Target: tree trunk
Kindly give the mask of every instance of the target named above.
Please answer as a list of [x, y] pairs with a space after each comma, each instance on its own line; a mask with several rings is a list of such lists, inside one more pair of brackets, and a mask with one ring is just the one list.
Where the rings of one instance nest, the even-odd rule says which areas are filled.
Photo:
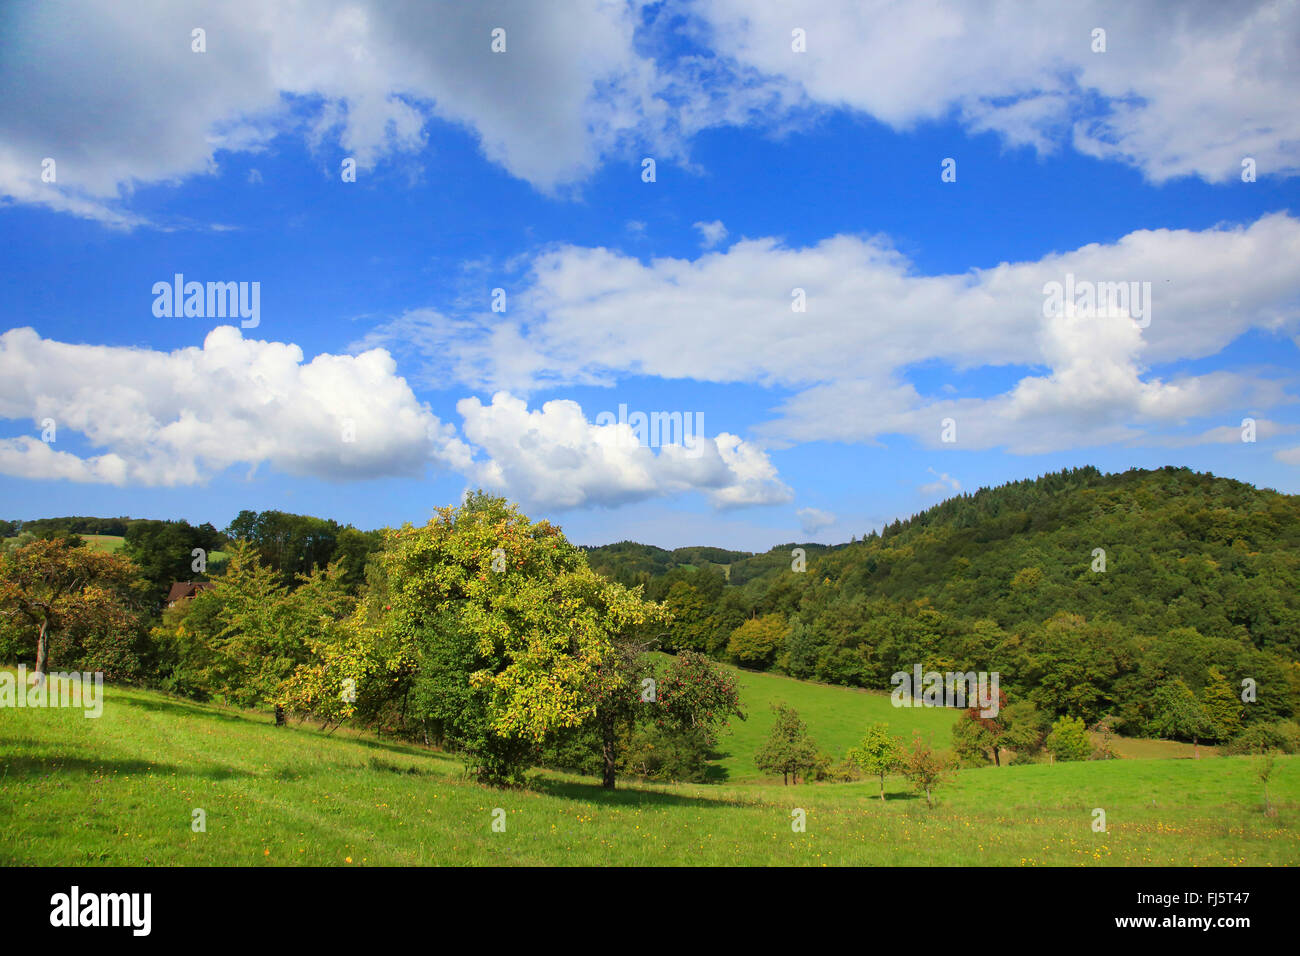
[[286, 722], [285, 712], [283, 706], [279, 704], [275, 704], [275, 727], [284, 726]]
[[1194, 759], [1199, 759], [1199, 746], [1198, 739], [1195, 735], [1193, 738], [1194, 750]]
[[48, 627], [48, 621], [43, 620], [40, 626], [34, 679], [35, 683], [41, 683], [45, 680], [48, 669], [49, 646]]
[[788, 771], [783, 770], [783, 786], [788, 786], [789, 780], [789, 776]]
[[611, 718], [602, 722], [602, 745], [603, 767], [602, 788], [613, 791], [616, 787], [616, 738], [614, 722]]
[[927, 800], [927, 805], [931, 808], [933, 805], [930, 788], [926, 788], [925, 792]]
[[880, 789], [879, 795], [882, 801], [885, 801], [884, 782], [885, 778], [885, 774], [883, 772], [879, 775]]
[[1000, 746], [994, 746], [993, 749], [995, 760], [995, 766], [1000, 767]]

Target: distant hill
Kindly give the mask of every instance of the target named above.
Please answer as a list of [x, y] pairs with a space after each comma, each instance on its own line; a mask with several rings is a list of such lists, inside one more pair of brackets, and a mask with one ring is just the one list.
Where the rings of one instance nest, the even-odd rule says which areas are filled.
[[[857, 542], [830, 547], [806, 545], [806, 570], [795, 570], [791, 544], [753, 555], [726, 551], [727, 562], [704, 560], [711, 548], [661, 550], [629, 542], [590, 550], [593, 567], [627, 584], [644, 584], [648, 597], [665, 602], [677, 617], [661, 642], [667, 650], [696, 649], [743, 666], [835, 683], [887, 689], [891, 673], [919, 664], [1003, 672], [1007, 688], [1052, 712], [1087, 718], [1121, 714], [1131, 733], [1141, 733], [1152, 716], [1151, 693], [1177, 677], [1196, 694], [1220, 678], [1236, 689], [1247, 679], [1269, 691], [1243, 713], [1246, 721], [1295, 717], [1300, 705], [1300, 498], [1179, 467], [1105, 474], [1087, 466], [960, 495]], [[742, 645], [732, 642], [737, 626], [767, 615], [773, 626], [753, 629]]]
[[[1061, 610], [1117, 620], [1141, 630], [1156, 631], [1185, 626], [1222, 637], [1248, 636], [1252, 643], [1300, 654], [1300, 498], [1179, 467], [1106, 474], [1087, 466], [957, 496], [855, 543], [828, 547], [806, 544], [808, 577], [829, 580], [840, 595], [927, 602], [934, 608], [973, 618], [990, 618], [1005, 627], [1043, 620]], [[629, 542], [589, 549], [592, 566], [613, 577], [648, 571], [653, 579], [691, 562], [705, 568], [729, 564], [731, 586], [749, 585], [754, 610], [768, 610], [791, 579], [791, 543], [758, 555], [696, 547], [670, 551]], [[1095, 548], [1104, 550], [1105, 571], [1093, 571]], [[689, 561], [687, 555], [724, 554], [713, 561]]]

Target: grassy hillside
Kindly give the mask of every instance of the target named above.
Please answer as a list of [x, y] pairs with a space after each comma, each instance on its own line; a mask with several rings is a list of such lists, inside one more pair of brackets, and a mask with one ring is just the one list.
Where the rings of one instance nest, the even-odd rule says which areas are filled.
[[[123, 536], [102, 534], [82, 534], [79, 535], [87, 546], [93, 550], [104, 552], [115, 552], [121, 549], [125, 540]], [[19, 540], [16, 536], [4, 540], [8, 542], [15, 542]]]
[[125, 540], [123, 536], [90, 534], [80, 536], [92, 550], [112, 553], [121, 549]]
[[819, 748], [838, 760], [861, 739], [864, 727], [873, 722], [888, 723], [894, 735], [907, 742], [917, 730], [938, 749], [947, 749], [956, 712], [951, 710], [928, 708], [894, 708], [887, 693], [820, 684], [778, 675], [727, 668], [736, 678], [747, 717], [745, 721], [733, 720], [728, 731], [719, 742], [719, 766], [726, 771], [726, 781], [754, 781], [763, 779], [755, 766], [754, 755], [768, 735], [775, 720], [770, 704], [781, 700], [794, 707], [807, 725]]
[[[887, 723], [894, 735], [907, 744], [917, 731], [939, 751], [949, 751], [952, 727], [958, 711], [932, 708], [894, 708], [888, 693], [817, 683], [771, 673], [756, 672], [727, 667], [737, 681], [748, 719], [733, 722], [719, 742], [717, 766], [725, 772], [725, 782], [758, 782], [766, 780], [755, 767], [754, 754], [768, 735], [775, 719], [769, 705], [780, 700], [793, 706], [807, 725], [819, 748], [837, 760], [860, 741], [865, 725], [875, 722]], [[1109, 743], [1120, 758], [1191, 759], [1194, 751], [1193, 745], [1172, 741], [1114, 736]], [[1201, 756], [1214, 756], [1218, 749], [1201, 744]]]
[[[966, 770], [939, 791], [940, 804], [931, 811], [892, 778], [883, 804], [870, 783], [830, 785], [629, 786], [611, 794], [580, 778], [539, 772], [527, 790], [497, 791], [464, 781], [458, 761], [448, 755], [375, 740], [324, 735], [310, 727], [274, 728], [267, 716], [195, 704], [148, 692], [111, 687], [100, 720], [69, 710], [8, 710], [0, 718], [0, 864], [209, 865], [633, 864], [866, 865], [1093, 865], [1098, 864], [1255, 865], [1300, 863], [1300, 757], [1279, 758], [1270, 790], [1278, 814], [1263, 815], [1255, 758], [1115, 761]], [[1105, 809], [1110, 832], [1092, 833], [1093, 808]], [[807, 811], [807, 832], [791, 832], [793, 809]], [[191, 830], [194, 808], [206, 810], [206, 833]], [[874, 696], [831, 688], [870, 707], [879, 704]], [[490, 828], [495, 807], [505, 811], [506, 833]], [[778, 690], [748, 683], [747, 695]], [[829, 741], [836, 731], [813, 725]], [[781, 687], [788, 700], [802, 689]]]

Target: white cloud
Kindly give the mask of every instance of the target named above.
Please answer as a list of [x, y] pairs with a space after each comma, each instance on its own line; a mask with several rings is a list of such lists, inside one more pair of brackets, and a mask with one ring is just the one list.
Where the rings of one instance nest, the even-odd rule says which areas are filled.
[[959, 491], [961, 486], [959, 481], [946, 473], [940, 473], [931, 468], [927, 468], [928, 472], [937, 477], [936, 481], [921, 485], [919, 489], [922, 494], [928, 496]]
[[[264, 151], [282, 134], [305, 138], [331, 173], [348, 154], [365, 170], [388, 158], [420, 154], [434, 118], [471, 130], [487, 159], [547, 193], [580, 183], [608, 157], [634, 160], [641, 150], [689, 165], [687, 144], [699, 130], [720, 125], [753, 125], [780, 133], [805, 122], [818, 108], [858, 110], [901, 130], [954, 115], [974, 133], [992, 130], [1009, 142], [1049, 153], [1068, 143], [1088, 155], [1135, 164], [1153, 182], [1190, 174], [1220, 183], [1238, 177], [1243, 157], [1255, 158], [1261, 176], [1300, 170], [1300, 66], [1300, 5], [1282, 0], [1198, 6], [1193, 17], [1160, 5], [1115, 3], [1033, 8], [1011, 0], [910, 5], [839, 0], [791, 5], [712, 0], [653, 9], [638, 0], [571, 0], [561, 5], [504, 0], [487, 3], [396, 4], [369, 0], [232, 0], [179, 5], [163, 0], [74, 0], [68, 3], [13, 3], [5, 10], [6, 55], [0, 59], [0, 88], [22, 93], [0, 98], [0, 195], [128, 229], [145, 221], [125, 207], [134, 188], [215, 171], [224, 152]], [[676, 51], [681, 31], [712, 48], [713, 55]], [[1108, 32], [1108, 52], [1091, 53], [1091, 30], [1103, 22]], [[789, 50], [793, 23], [808, 31], [807, 53]], [[507, 52], [492, 53], [489, 34], [497, 26], [506, 29]], [[206, 29], [207, 52], [191, 51], [191, 30]], [[57, 181], [42, 182], [41, 161], [56, 160]]]
[[728, 232], [721, 220], [715, 220], [711, 222], [696, 221], [692, 226], [700, 232], [702, 246], [707, 249], [716, 246], [727, 236]]
[[641, 443], [630, 424], [592, 424], [575, 401], [556, 400], [530, 411], [523, 400], [499, 391], [488, 406], [471, 397], [457, 402], [465, 437], [488, 456], [474, 465], [472, 476], [486, 486], [533, 505], [556, 508], [574, 508], [591, 505], [612, 506], [694, 490], [702, 491], [716, 508], [788, 502], [792, 493], [777, 477], [776, 469], [761, 450], [726, 432], [710, 438], [701, 435], [695, 444], [667, 444], [655, 450]]
[[[238, 328], [219, 327], [208, 334], [202, 346], [163, 352], [132, 348], [66, 344], [42, 338], [29, 327], [0, 334], [0, 418], [56, 422], [56, 445], [75, 432], [104, 454], [83, 458], [28, 437], [0, 440], [0, 471], [23, 477], [155, 486], [189, 485], [205, 481], [230, 466], [267, 464], [289, 474], [343, 480], [398, 475], [421, 476], [429, 465], [459, 469], [469, 466], [470, 450], [414, 396], [387, 353], [378, 349], [355, 356], [319, 355], [307, 363], [296, 345], [243, 339]], [[354, 440], [344, 439], [350, 421]]]
[[[793, 83], [815, 104], [861, 111], [901, 131], [956, 114], [972, 132], [995, 131], [1009, 144], [1051, 153], [1067, 142], [1085, 154], [1132, 163], [1154, 182], [1191, 174], [1220, 183], [1240, 176], [1242, 158], [1255, 157], [1261, 173], [1300, 172], [1300, 71], [1294, 53], [1300, 45], [1300, 4], [1282, 0], [1187, 6], [1112, 2], [1032, 5], [1012, 0], [943, 0], [922, 4], [828, 0], [790, 4], [755, 4], [746, 0], [702, 0], [699, 9], [715, 51], [765, 75]], [[791, 30], [797, 26], [806, 32], [807, 51], [791, 52]], [[1106, 52], [1092, 52], [1092, 30], [1106, 30]]]
[[[1153, 375], [1152, 365], [1212, 357], [1248, 330], [1290, 335], [1300, 322], [1300, 220], [1275, 213], [1248, 225], [1206, 230], [1140, 230], [1108, 243], [957, 275], [921, 276], [885, 239], [838, 235], [806, 248], [788, 248], [775, 239], [748, 239], [698, 258], [640, 260], [607, 249], [558, 246], [537, 256], [529, 285], [514, 297], [510, 319], [485, 314], [453, 319], [436, 312], [410, 313], [363, 341], [370, 347], [414, 338], [421, 352], [437, 357], [436, 374], [469, 387], [523, 391], [566, 384], [612, 384], [623, 374], [777, 386], [795, 392], [757, 432], [773, 441], [873, 441], [887, 434], [906, 434], [938, 447], [942, 418], [957, 420], [957, 448], [1003, 447], [1025, 453], [1156, 438], [1199, 417], [1236, 416], [1277, 405], [1287, 397], [1279, 380], [1231, 371]], [[1069, 275], [1086, 282], [1150, 282], [1149, 326], [1124, 317], [1044, 317], [1044, 285]], [[979, 398], [922, 395], [904, 378], [910, 366], [936, 360], [961, 371], [989, 366], [1024, 367], [1016, 386], [1002, 394]], [[791, 291], [806, 289], [807, 312], [791, 312]]]
[[813, 535], [818, 532], [834, 525], [837, 519], [835, 514], [824, 510], [812, 507], [805, 507], [797, 510], [796, 515], [800, 520], [801, 529], [806, 534]]
[[[173, 181], [214, 170], [221, 151], [259, 150], [287, 131], [304, 137], [337, 167], [339, 155], [353, 155], [364, 170], [388, 156], [422, 150], [431, 117], [467, 126], [488, 159], [547, 192], [580, 180], [608, 153], [631, 139], [656, 144], [662, 157], [677, 153], [653, 60], [633, 49], [638, 6], [604, 0], [572, 0], [561, 9], [524, 0], [407, 5], [359, 0], [323, 0], [309, 5], [258, 0], [178, 5], [161, 0], [80, 0], [65, 4], [20, 3], [5, 12], [6, 55], [0, 59], [0, 88], [23, 93], [0, 99], [0, 194], [125, 226], [140, 223], [120, 207], [135, 185]], [[41, 182], [41, 159], [57, 160], [57, 182]], [[491, 30], [506, 29], [506, 53], [491, 52]], [[206, 29], [206, 53], [191, 51], [191, 30]]]

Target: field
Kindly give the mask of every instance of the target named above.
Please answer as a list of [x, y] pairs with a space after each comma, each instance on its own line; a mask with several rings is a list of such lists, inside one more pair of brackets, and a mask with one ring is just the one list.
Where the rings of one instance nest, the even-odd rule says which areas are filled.
[[838, 760], [860, 739], [865, 725], [874, 722], [887, 723], [896, 736], [907, 743], [915, 730], [938, 749], [947, 750], [955, 711], [932, 708], [894, 708], [887, 693], [814, 683], [778, 675], [725, 668], [736, 678], [747, 720], [732, 722], [727, 734], [720, 740], [718, 766], [725, 775], [726, 782], [748, 782], [762, 779], [752, 758], [776, 720], [769, 704], [781, 700], [797, 709], [820, 748]]
[[[651, 786], [625, 780], [612, 795], [588, 779], [539, 771], [525, 790], [495, 791], [464, 780], [458, 759], [434, 751], [302, 726], [275, 729], [266, 714], [229, 710], [133, 689], [109, 687], [103, 717], [89, 720], [76, 710], [0, 710], [0, 864], [207, 865], [459, 865], [463, 864], [1034, 865], [1272, 865], [1300, 863], [1300, 757], [1280, 757], [1269, 787], [1276, 815], [1264, 815], [1256, 758], [1144, 759], [966, 770], [941, 788], [933, 810], [891, 777], [882, 803], [872, 782], [791, 787], [742, 781], [744, 755], [759, 735], [746, 723], [727, 748], [739, 782], [722, 785]], [[802, 695], [810, 729], [828, 749], [852, 737], [852, 720], [822, 726], [814, 685], [789, 686], [781, 679], [746, 674], [746, 707], [756, 713], [760, 694], [778, 694], [798, 706]], [[875, 715], [885, 697], [830, 688]], [[1106, 810], [1108, 833], [1092, 832], [1093, 809]], [[792, 811], [806, 811], [806, 832], [792, 832]], [[206, 833], [192, 830], [195, 808], [205, 811]], [[492, 814], [504, 810], [505, 832], [492, 831]]]
[[[115, 535], [81, 534], [79, 536], [91, 550], [111, 553], [120, 550], [124, 542], [124, 537]], [[16, 538], [6, 538], [7, 543], [19, 540]]]

